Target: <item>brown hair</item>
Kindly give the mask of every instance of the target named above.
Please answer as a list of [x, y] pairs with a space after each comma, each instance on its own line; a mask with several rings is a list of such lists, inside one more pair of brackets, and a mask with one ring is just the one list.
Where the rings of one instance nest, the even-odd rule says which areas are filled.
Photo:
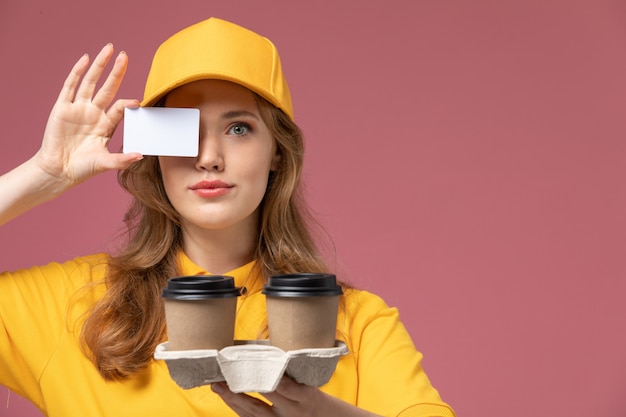
[[[165, 338], [165, 322], [163, 305], [160, 294], [168, 278], [178, 275], [177, 253], [182, 249], [182, 233], [179, 215], [167, 199], [157, 157], [146, 156], [143, 160], [118, 173], [118, 182], [135, 198], [124, 218], [129, 239], [127, 246], [117, 255], [110, 258], [106, 280], [107, 292], [95, 305], [84, 323], [81, 336], [85, 351], [94, 363], [103, 377], [108, 380], [121, 380], [146, 368], [150, 362], [156, 346]], [[327, 272], [327, 267], [311, 232], [314, 222], [304, 202], [300, 180], [302, 171], [304, 146], [301, 130], [291, 119], [264, 99], [255, 94], [261, 116], [272, 133], [281, 156], [277, 170], [271, 173], [266, 194], [260, 206], [259, 231], [255, 257], [266, 279], [271, 274], [304, 271]]]

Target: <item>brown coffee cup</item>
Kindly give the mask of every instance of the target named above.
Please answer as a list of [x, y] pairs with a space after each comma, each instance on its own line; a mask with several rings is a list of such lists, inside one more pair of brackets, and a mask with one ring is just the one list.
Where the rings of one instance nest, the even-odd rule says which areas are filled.
[[341, 287], [337, 284], [335, 275], [316, 273], [297, 273], [291, 274], [277, 275], [270, 277], [262, 291], [266, 296], [266, 301], [270, 344], [285, 351], [314, 348], [332, 348], [335, 344], [339, 296], [343, 293]]
[[161, 293], [164, 300], [168, 340], [168, 350], [220, 349], [233, 344], [236, 312], [237, 298], [241, 293], [241, 287], [235, 287], [233, 277], [225, 276], [185, 276], [169, 279], [167, 285]]

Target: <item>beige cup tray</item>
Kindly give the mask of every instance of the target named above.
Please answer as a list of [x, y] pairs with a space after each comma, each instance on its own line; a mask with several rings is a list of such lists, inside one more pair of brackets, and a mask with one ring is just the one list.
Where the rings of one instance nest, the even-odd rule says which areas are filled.
[[237, 340], [234, 345], [218, 350], [200, 350], [168, 351], [168, 341], [158, 345], [154, 354], [155, 359], [165, 361], [172, 378], [181, 388], [188, 389], [225, 380], [232, 392], [271, 392], [275, 390], [281, 378], [285, 374], [300, 383], [312, 386], [321, 386], [328, 382], [341, 356], [347, 354], [348, 350], [344, 342], [336, 341], [335, 348], [305, 349], [285, 351], [271, 345], [265, 340]]

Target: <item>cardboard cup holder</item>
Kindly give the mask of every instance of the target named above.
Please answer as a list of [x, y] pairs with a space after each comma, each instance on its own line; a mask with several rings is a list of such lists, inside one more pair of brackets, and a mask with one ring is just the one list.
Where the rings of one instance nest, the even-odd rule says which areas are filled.
[[171, 377], [181, 388], [188, 389], [225, 380], [232, 392], [257, 392], [261, 393], [274, 391], [283, 375], [288, 375], [297, 382], [312, 386], [322, 386], [330, 380], [340, 357], [347, 354], [348, 350], [344, 342], [337, 340], [333, 348], [319, 348], [285, 351], [270, 345], [267, 340], [237, 340], [234, 345], [221, 349], [169, 351], [167, 341], [158, 345], [154, 354], [155, 359], [165, 361]]

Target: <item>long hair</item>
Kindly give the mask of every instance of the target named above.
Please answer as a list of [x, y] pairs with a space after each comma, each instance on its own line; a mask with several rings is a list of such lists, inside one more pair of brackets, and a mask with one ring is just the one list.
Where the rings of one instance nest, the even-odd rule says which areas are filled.
[[[135, 198], [124, 218], [129, 239], [127, 245], [118, 255], [110, 257], [105, 283], [107, 289], [105, 294], [94, 306], [83, 325], [81, 336], [84, 351], [93, 362], [102, 376], [108, 380], [122, 380], [145, 369], [149, 364], [156, 347], [165, 337], [165, 319], [161, 291], [167, 279], [180, 274], [176, 256], [182, 248], [182, 232], [179, 214], [169, 202], [163, 185], [158, 159], [152, 156], [148, 156], [118, 174], [119, 184]], [[266, 194], [261, 202], [255, 258], [266, 280], [270, 274], [304, 271], [327, 272], [327, 266], [311, 232], [311, 226], [315, 224], [304, 201], [300, 181], [303, 163], [304, 146], [302, 132], [291, 119], [264, 99], [255, 94], [261, 116], [275, 139], [280, 158], [277, 170], [271, 173]]]

